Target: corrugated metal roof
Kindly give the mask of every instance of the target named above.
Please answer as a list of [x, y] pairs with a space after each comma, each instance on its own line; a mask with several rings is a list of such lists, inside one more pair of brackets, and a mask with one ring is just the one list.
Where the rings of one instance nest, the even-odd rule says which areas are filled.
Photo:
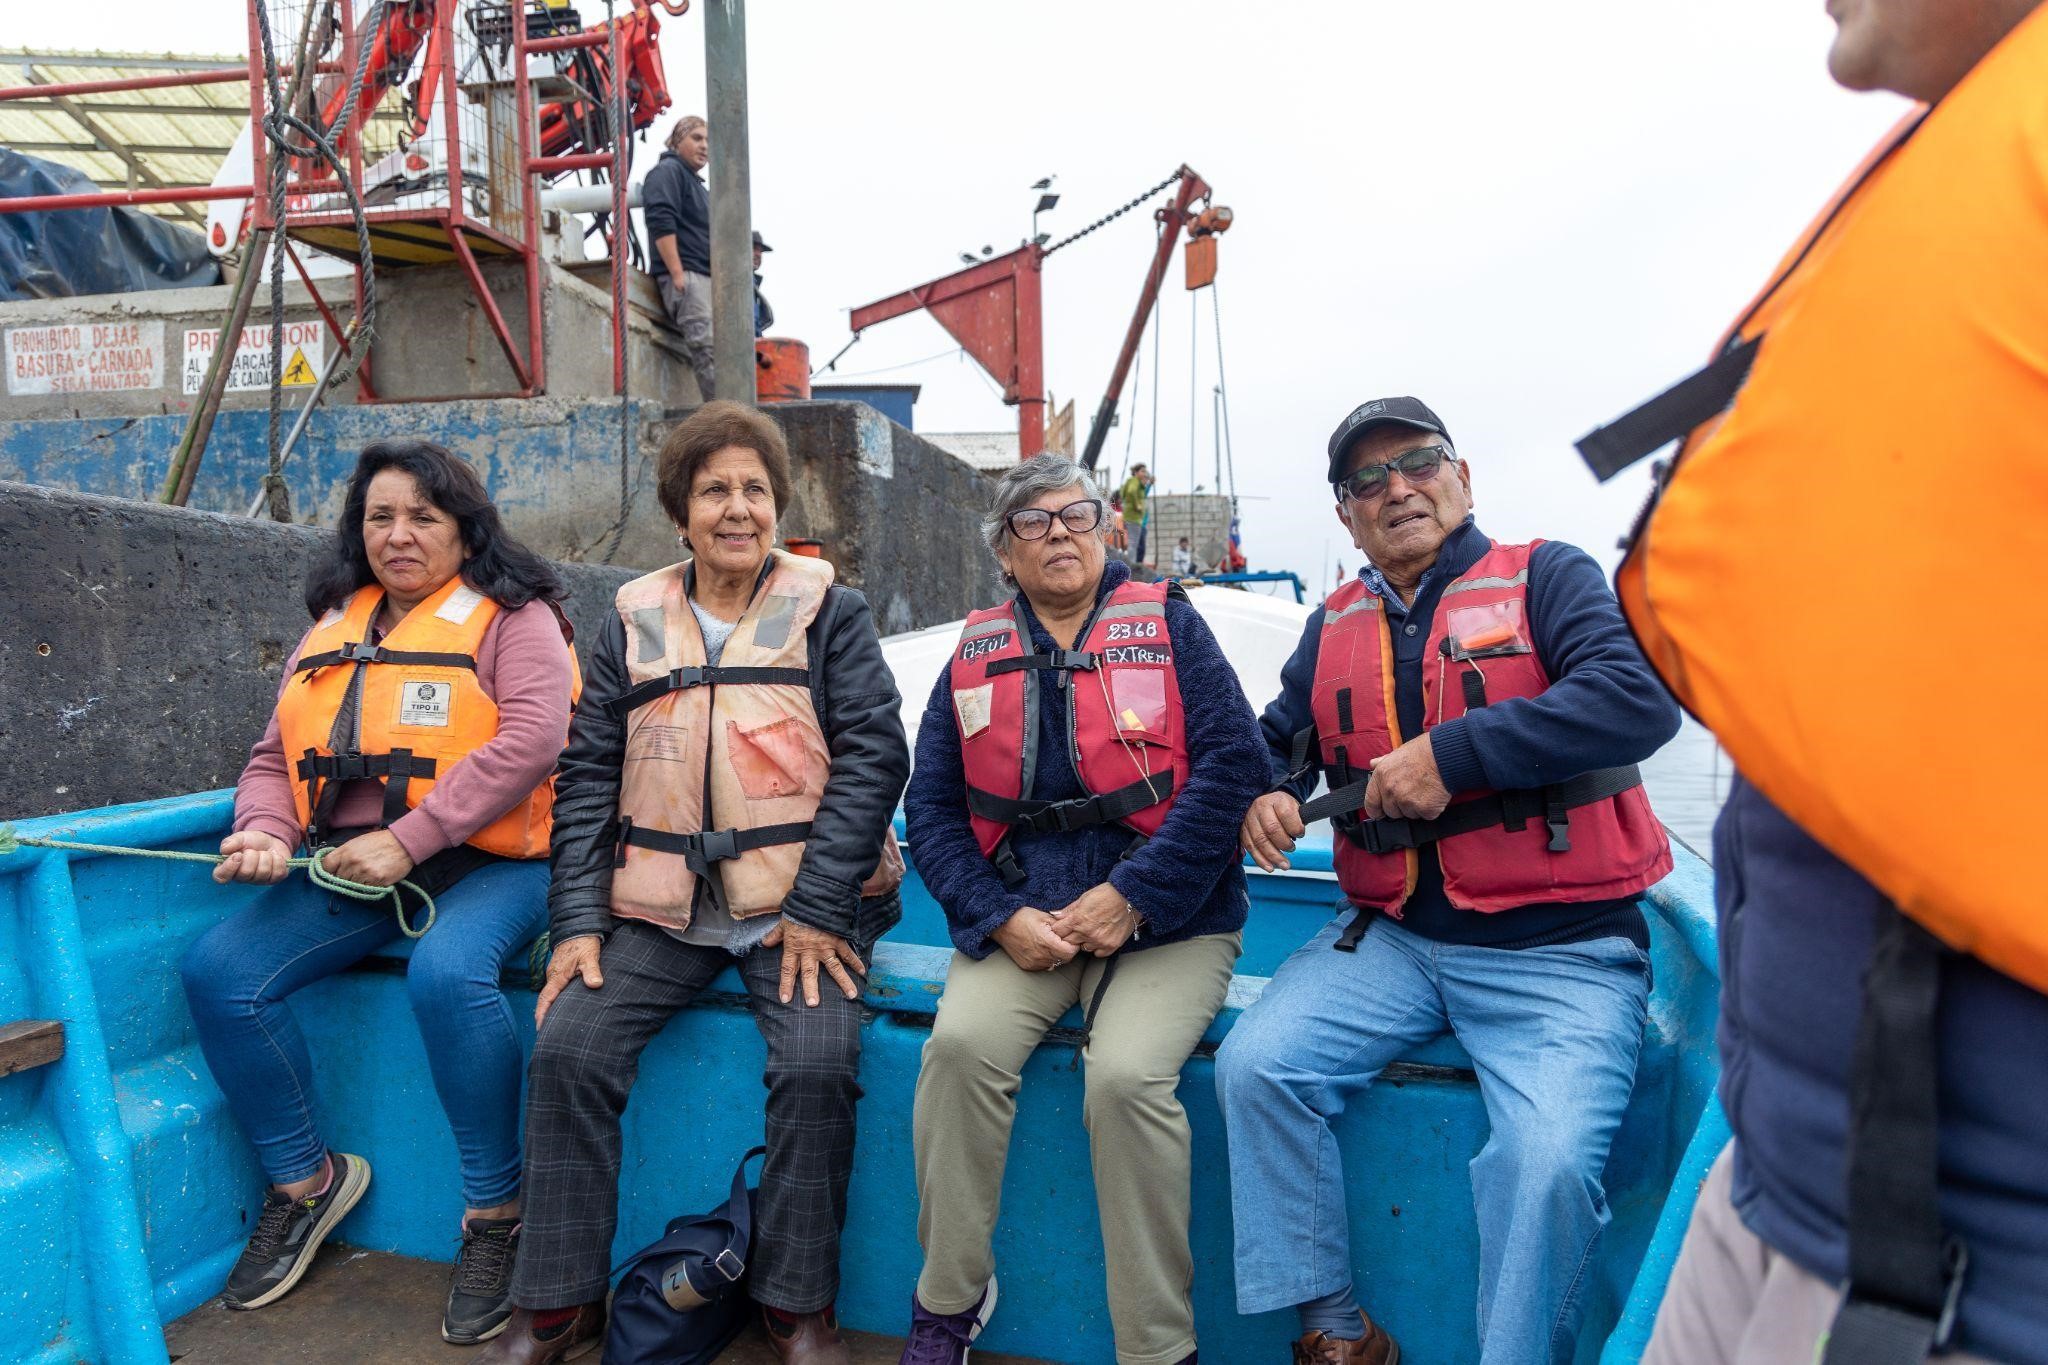
[[[105, 188], [209, 185], [248, 120], [249, 95], [247, 79], [221, 83], [0, 102], [0, 145], [77, 169]], [[163, 54], [0, 49], [0, 86], [116, 80], [185, 71], [246, 70], [246, 55]], [[394, 101], [387, 101], [366, 139], [365, 157], [375, 158], [397, 143]], [[161, 216], [204, 223], [204, 204], [149, 206]]]
[[[239, 82], [0, 102], [0, 145], [77, 169], [106, 189], [209, 184], [248, 117], [247, 82]], [[0, 84], [19, 85], [115, 80], [190, 71], [246, 67], [242, 55], [154, 54], [0, 49]], [[164, 217], [204, 220], [204, 206], [171, 204], [152, 207]]]

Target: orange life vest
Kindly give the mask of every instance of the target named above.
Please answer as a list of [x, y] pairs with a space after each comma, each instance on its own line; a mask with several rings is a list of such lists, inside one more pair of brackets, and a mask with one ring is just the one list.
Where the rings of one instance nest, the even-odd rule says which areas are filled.
[[[807, 634], [835, 577], [830, 562], [774, 550], [772, 563], [712, 668], [688, 594], [688, 564], [673, 565], [621, 586], [615, 604], [625, 626], [630, 690], [606, 705], [625, 722], [626, 737], [619, 802], [619, 838], [611, 892], [613, 913], [678, 930], [690, 924], [698, 879], [710, 875], [735, 920], [776, 912], [794, 884], [808, 834], [829, 774], [832, 757], [812, 699]], [[891, 831], [884, 838], [881, 864], [861, 894], [881, 894], [900, 881], [903, 866]]]
[[[2038, 774], [2048, 769], [2048, 727], [2032, 712], [2029, 687], [2048, 667], [2035, 601], [2048, 555], [2048, 6], [2021, 23], [1932, 110], [1909, 118], [1878, 148], [1799, 241], [1728, 335], [1709, 369], [1580, 444], [1599, 472], [1609, 473], [1668, 438], [1685, 436], [1667, 486], [1643, 521], [1618, 576], [1619, 597], [1651, 663], [1769, 799], [1943, 940], [2048, 991], [2048, 915], [2041, 912]], [[1974, 677], [1957, 666], [1967, 656], [1982, 661]]]
[[[382, 824], [388, 826], [420, 803], [446, 771], [498, 734], [499, 708], [477, 681], [476, 657], [485, 634], [502, 611], [496, 602], [471, 588], [458, 576], [417, 606], [376, 646], [367, 642], [385, 594], [377, 585], [360, 588], [344, 606], [318, 619], [302, 644], [293, 680], [283, 689], [276, 712], [299, 821], [315, 843], [345, 781], [379, 779], [385, 790]], [[512, 858], [534, 859], [548, 855], [555, 782], [551, 773], [533, 792], [465, 842], [480, 849]], [[338, 751], [332, 734], [353, 679], [362, 679], [355, 736]], [[570, 654], [572, 706], [580, 697], [582, 683], [565, 627], [564, 647]]]
[[[1304, 821], [1333, 814], [1340, 836], [1333, 841], [1333, 860], [1340, 886], [1352, 903], [1398, 914], [1416, 885], [1419, 843], [1434, 842], [1441, 863], [1445, 896], [1455, 907], [1488, 913], [1534, 904], [1620, 899], [1647, 889], [1672, 869], [1669, 846], [1633, 767], [1603, 770], [1530, 792], [1462, 792], [1436, 821], [1357, 818], [1371, 764], [1403, 743], [1396, 701], [1392, 638], [1381, 598], [1354, 578], [1327, 598], [1310, 703], [1330, 793], [1302, 806]], [[1527, 613], [1528, 571], [1534, 544], [1496, 545], [1443, 590], [1430, 627], [1422, 671], [1425, 730], [1503, 700], [1538, 696], [1550, 687], [1550, 677], [1535, 652]]]

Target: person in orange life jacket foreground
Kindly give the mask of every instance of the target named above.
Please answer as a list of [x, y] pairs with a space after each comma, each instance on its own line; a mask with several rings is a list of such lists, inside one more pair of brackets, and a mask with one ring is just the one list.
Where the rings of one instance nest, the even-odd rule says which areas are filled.
[[[615, 1230], [623, 1111], [643, 1047], [727, 966], [738, 965], [767, 1045], [766, 1159], [757, 1196], [750, 1287], [781, 1357], [799, 1362], [847, 1362], [833, 1311], [855, 1136], [861, 988], [872, 943], [900, 917], [901, 864], [891, 820], [910, 766], [897, 693], [863, 595], [834, 582], [830, 563], [772, 548], [790, 489], [788, 448], [773, 420], [731, 402], [708, 402], [672, 430], [658, 457], [659, 498], [693, 558], [624, 585], [590, 660], [591, 700], [578, 712], [560, 770], [551, 912], [554, 953], [536, 1011], [539, 1030], [529, 1080], [526, 1242], [512, 1290], [520, 1311], [485, 1361], [533, 1365], [585, 1350], [601, 1332]], [[702, 1104], [732, 1104], [742, 1097], [703, 1095]]]
[[[1588, 1264], [1608, 1215], [1600, 1184], [1610, 1145], [1632, 1090], [1651, 979], [1640, 894], [1672, 867], [1669, 848], [1632, 767], [1673, 737], [1680, 715], [1639, 654], [1595, 562], [1568, 544], [1496, 545], [1472, 522], [1471, 474], [1437, 415], [1412, 397], [1363, 404], [1331, 436], [1328, 462], [1338, 516], [1370, 563], [1313, 613], [1261, 722], [1274, 783], [1243, 821], [1242, 844], [1262, 868], [1282, 868], [1309, 820], [1332, 814], [1338, 884], [1352, 907], [1282, 965], [1218, 1052], [1216, 1077], [1229, 1143], [1239, 1311], [1299, 1310], [1297, 1361], [1394, 1361], [1399, 1349], [1355, 1302], [1343, 1180], [1331, 1128], [1347, 1103], [1406, 1051], [1449, 1031], [1472, 1055], [1492, 1133], [1472, 1165], [1481, 1255], [1478, 1307], [1479, 1357], [1488, 1364], [1571, 1361]], [[1319, 769], [1333, 790], [1326, 802], [1305, 803]]]
[[997, 1297], [991, 1244], [1021, 1069], [1048, 1029], [1079, 1004], [1086, 1036], [1084, 1110], [1105, 1248], [1110, 1314], [1119, 1362], [1170, 1365], [1195, 1355], [1189, 1242], [1190, 1128], [1174, 1092], [1181, 1068], [1222, 1003], [1239, 949], [1248, 900], [1234, 830], [1265, 783], [1263, 750], [1245, 693], [1207, 626], [1177, 585], [1133, 583], [1124, 564], [1106, 561], [1104, 502], [1085, 470], [1066, 457], [1043, 455], [1015, 466], [1001, 478], [983, 532], [1014, 597], [972, 615], [925, 708], [905, 815], [921, 878], [944, 910], [956, 948], [915, 1092], [913, 1125], [923, 1261], [903, 1365], [955, 1365], [989, 1319]]
[[[2048, 1362], [2048, 996], [1975, 956], [1942, 950], [1857, 867], [1837, 856], [1739, 774], [1713, 833], [1723, 1004], [1719, 1021], [1720, 1094], [1734, 1137], [1706, 1179], [1644, 1359], [1656, 1365], [1825, 1360], [1828, 1365], [1947, 1361]], [[1860, 233], [1886, 224], [1911, 231], [1915, 256], [1897, 270], [1976, 257], [1982, 268], [1953, 274], [1935, 293], [1983, 349], [1962, 352], [1921, 388], [1975, 385], [2040, 394], [2048, 314], [2021, 304], [2019, 325], [2000, 321], [2012, 302], [2011, 260], [1985, 256], [1979, 234], [2013, 234], [2014, 221], [1891, 197], [1886, 217], [1875, 198], [1973, 120], [1976, 168], [1946, 172], [1973, 180], [1987, 201], [2038, 206], [2048, 189], [2048, 9], [2035, 0], [1836, 0], [1827, 7], [1839, 26], [1827, 62], [1837, 82], [1856, 90], [1889, 90], [1934, 107], [1842, 218], [1840, 246], [1808, 256], [1815, 272], [1784, 287], [1811, 302]], [[1972, 462], [1975, 484], [2006, 500], [1988, 521], [2022, 529], [2011, 553], [2039, 543], [2043, 430], [1992, 443]], [[1856, 525], [1855, 537], [1873, 545], [1929, 533], [1967, 564], [1988, 514], [1966, 501], [1942, 510], [1914, 496], [1908, 522]], [[1746, 432], [1757, 494], [1768, 497], [1787, 462], [1806, 463], [1805, 441], [1793, 444], [1745, 405], [1769, 396], [1753, 387], [1737, 394], [1724, 431]], [[1930, 332], [1926, 312], [1880, 293], [1858, 292], [1845, 320], [1863, 339]], [[2036, 589], [2024, 576], [1973, 574], [1969, 591], [1993, 618], [2033, 619]], [[1888, 556], [1830, 565], [1830, 590], [1845, 601], [1886, 600], [1896, 566]], [[1767, 713], [1793, 715], [1784, 687], [1739, 653], [1723, 655], [1728, 680]], [[1689, 445], [1632, 558], [1670, 533], [1671, 514], [1697, 471]], [[1752, 386], [1775, 354], [1792, 363], [1815, 360], [1790, 316], [1770, 325]], [[1901, 839], [1935, 837], [1961, 865], [1973, 853], [1966, 817], [1955, 838], [1901, 828]], [[2019, 778], [2026, 765], [1985, 753], [1991, 787]], [[1803, 760], [1825, 794], [1830, 755], [1810, 745]], [[1700, 610], [1740, 612], [1749, 595], [1718, 592]], [[1862, 446], [1830, 456], [1860, 470], [1872, 454]], [[1958, 373], [1986, 361], [2008, 367], [2002, 376]], [[1944, 742], [1939, 728], [1888, 747]], [[1781, 411], [1798, 410], [1801, 396], [1778, 385]], [[2045, 252], [2036, 206], [2031, 228], [2036, 262]], [[1695, 619], [1725, 639], [1739, 624]], [[2029, 430], [2012, 412], [1996, 414], [2009, 432]]]
[[[557, 602], [566, 592], [550, 564], [508, 536], [477, 474], [437, 445], [402, 439], [367, 446], [350, 480], [335, 534], [310, 574], [305, 599], [316, 623], [285, 664], [276, 711], [237, 782], [234, 819], [216, 881], [281, 884], [296, 846], [323, 849], [328, 872], [379, 887], [410, 879], [437, 899], [438, 915], [413, 952], [405, 977], [436, 1088], [455, 1135], [465, 1202], [461, 1247], [441, 1331], [449, 1342], [478, 1342], [503, 1328], [519, 1231], [521, 1042], [499, 975], [543, 929], [553, 768], [563, 745], [578, 677]], [[310, 1058], [287, 997], [400, 936], [390, 905], [309, 893], [297, 881], [268, 892], [200, 937], [184, 955], [180, 970], [206, 1061], [271, 1182], [255, 1229], [225, 1288], [230, 1307], [261, 1308], [287, 1293], [307, 1270], [318, 1247], [366, 1191], [371, 1171], [362, 1158], [329, 1150], [314, 1123]]]

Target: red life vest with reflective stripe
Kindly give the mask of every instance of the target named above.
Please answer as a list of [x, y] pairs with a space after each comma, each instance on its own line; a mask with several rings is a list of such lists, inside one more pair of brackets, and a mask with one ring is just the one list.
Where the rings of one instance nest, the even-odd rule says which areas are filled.
[[[1038, 687], [1055, 685], [1067, 693], [1071, 755], [1083, 788], [1096, 798], [1127, 794], [1118, 806], [1143, 803], [1108, 817], [1145, 836], [1156, 833], [1188, 775], [1183, 708], [1165, 616], [1168, 585], [1126, 582], [1110, 592], [1075, 650], [1033, 655], [1020, 601], [969, 615], [949, 670], [974, 830], [983, 853], [992, 855], [1014, 827], [1077, 828], [1104, 822], [1101, 804], [1035, 802], [1029, 796], [1037, 759]], [[1027, 819], [1005, 819], [1027, 811]]]
[[[1553, 853], [1549, 830], [1539, 816], [1517, 830], [1498, 825], [1453, 835], [1437, 842], [1446, 897], [1456, 907], [1488, 913], [1533, 904], [1616, 899], [1641, 892], [1671, 871], [1669, 843], [1640, 785], [1613, 797], [1569, 810], [1569, 850]], [[1426, 730], [1481, 706], [1542, 694], [1551, 681], [1535, 650], [1527, 607], [1528, 565], [1536, 543], [1494, 546], [1441, 594], [1422, 661]], [[1311, 704], [1325, 771], [1333, 788], [1362, 775], [1372, 762], [1405, 742], [1397, 714], [1392, 637], [1381, 598], [1355, 579], [1327, 598]], [[1419, 856], [1415, 848], [1374, 854], [1341, 832], [1332, 842], [1339, 884], [1353, 903], [1381, 908], [1396, 916], [1415, 887]], [[1455, 801], [1491, 794], [1459, 791]]]

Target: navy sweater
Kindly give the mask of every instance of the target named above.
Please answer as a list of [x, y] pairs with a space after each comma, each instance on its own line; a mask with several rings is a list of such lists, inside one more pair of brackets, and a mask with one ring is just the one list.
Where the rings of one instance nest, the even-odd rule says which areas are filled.
[[[708, 276], [711, 270], [708, 190], [700, 177], [674, 152], [665, 150], [645, 177], [642, 189], [644, 215], [650, 244], [669, 234], [675, 236], [680, 263], [685, 270]], [[656, 264], [665, 275], [666, 267], [656, 249]]]
[[[1822, 847], [1746, 781], [1737, 780], [1714, 830], [1715, 897], [1719, 916], [1721, 1099], [1736, 1138], [1732, 1202], [1750, 1231], [1806, 1269], [1831, 1283], [1846, 1276], [1846, 1173], [1852, 1061], [1864, 997], [1862, 979], [1889, 902], [1877, 888]], [[1941, 1221], [1970, 1251], [1957, 1326], [1960, 1348], [2015, 1365], [2048, 1365], [2048, 1070], [2048, 998], [1972, 957], [1958, 956], [1943, 966], [1937, 1021]], [[1968, 857], [1966, 836], [1955, 856]]]
[[[1596, 561], [1576, 547], [1553, 540], [1535, 549], [1529, 566], [1528, 607], [1535, 651], [1553, 683], [1540, 697], [1505, 700], [1428, 729], [1440, 777], [1454, 797], [1481, 790], [1541, 787], [1597, 769], [1641, 762], [1670, 740], [1680, 725], [1680, 711], [1642, 656]], [[1535, 905], [1486, 915], [1455, 908], [1447, 900], [1435, 847], [1421, 848], [1417, 886], [1403, 908], [1403, 927], [1437, 941], [1521, 948], [1622, 934], [1647, 947], [1647, 929], [1634, 900]], [[1392, 594], [1383, 598], [1395, 654], [1396, 704], [1403, 735], [1424, 733], [1423, 658], [1441, 591], [1488, 552], [1491, 542], [1469, 517], [1447, 540], [1406, 607]], [[1311, 694], [1324, 618], [1320, 607], [1310, 617], [1296, 651], [1282, 672], [1282, 691], [1259, 720], [1275, 784], [1306, 800], [1314, 788], [1318, 767], [1288, 781], [1292, 736], [1312, 723]]]
[[[1158, 832], [1140, 851], [1119, 862], [1134, 836], [1120, 823], [1063, 833], [1015, 832], [1010, 843], [1028, 877], [1022, 888], [1009, 890], [979, 849], [967, 814], [965, 777], [953, 707], [950, 661], [937, 680], [920, 725], [913, 773], [904, 801], [908, 837], [922, 881], [945, 910], [954, 944], [977, 960], [996, 947], [989, 935], [1021, 908], [1058, 909], [1107, 880], [1144, 915], [1145, 926], [1125, 951], [1240, 929], [1246, 920], [1247, 894], [1238, 841], [1239, 826], [1252, 801], [1267, 789], [1265, 749], [1239, 680], [1202, 617], [1186, 601], [1168, 599], [1166, 620], [1183, 708], [1191, 774]], [[1087, 795], [1070, 760], [1065, 689], [1045, 685], [1040, 690], [1038, 759], [1029, 798], [1063, 801]], [[1025, 601], [1022, 605], [1035, 652], [1058, 648]], [[1130, 577], [1125, 564], [1107, 564], [1096, 601]]]

